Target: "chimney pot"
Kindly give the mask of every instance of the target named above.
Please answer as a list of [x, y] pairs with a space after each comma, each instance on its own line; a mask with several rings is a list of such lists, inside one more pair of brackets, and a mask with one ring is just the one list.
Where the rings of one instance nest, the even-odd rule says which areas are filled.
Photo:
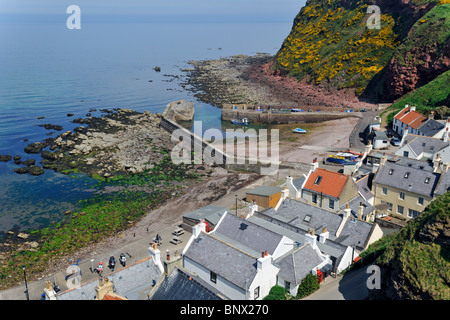
[[265, 256], [265, 252], [262, 252], [261, 257], [264, 258]]

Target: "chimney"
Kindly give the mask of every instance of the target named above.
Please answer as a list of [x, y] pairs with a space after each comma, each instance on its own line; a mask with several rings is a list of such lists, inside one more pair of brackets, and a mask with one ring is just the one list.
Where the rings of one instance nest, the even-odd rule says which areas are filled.
[[406, 125], [404, 133], [402, 137], [402, 139], [406, 137], [408, 135], [409, 127], [410, 126]]
[[311, 171], [314, 172], [315, 172], [315, 171], [319, 166], [319, 162], [318, 164], [317, 158], [314, 158], [312, 163], [311, 166]]
[[282, 191], [281, 190], [282, 196], [282, 200], [285, 200], [289, 195], [289, 190], [287, 186], [285, 185]]
[[257, 259], [257, 268], [258, 272], [265, 270], [267, 267], [267, 266], [271, 264], [271, 255], [269, 255], [267, 251], [263, 252], [262, 251], [261, 257]]
[[429, 119], [434, 119], [435, 115], [435, 113], [436, 112], [432, 111], [430, 113]]
[[450, 164], [447, 162], [443, 164], [443, 168], [442, 173], [447, 173], [448, 169]]
[[325, 243], [326, 239], [330, 238], [329, 237], [329, 232], [327, 231], [327, 227], [323, 227], [325, 228], [322, 228], [322, 232], [319, 236], [319, 242], [324, 243]]
[[363, 213], [364, 207], [362, 202], [360, 202], [360, 204], [358, 208], [358, 211], [357, 216], [359, 220], [363, 220]]
[[380, 160], [380, 167], [385, 165], [387, 160], [387, 156], [386, 153], [383, 153], [383, 155]]
[[152, 259], [156, 266], [160, 269], [160, 270], [162, 274], [164, 269], [161, 262], [161, 258], [160, 251], [157, 247], [157, 243], [153, 243], [151, 247], [149, 248], [149, 252]]
[[316, 238], [314, 230], [308, 229], [308, 233], [305, 234], [305, 244], [306, 242], [310, 243], [313, 248], [317, 248], [317, 236]]
[[101, 277], [99, 280], [99, 284], [97, 285], [95, 289], [96, 293], [96, 300], [103, 300], [104, 296], [109, 293], [112, 293], [113, 291], [113, 283], [106, 278], [107, 277]]
[[416, 109], [416, 107], [415, 106], [411, 106], [410, 109], [410, 111], [415, 111]]
[[369, 144], [365, 146], [365, 151], [363, 152], [367, 155], [369, 154], [373, 147], [371, 142], [369, 139]]
[[441, 154], [437, 154], [435, 159], [433, 161], [433, 172], [437, 172], [440, 171], [440, 167], [442, 162], [440, 155]]
[[57, 300], [56, 292], [54, 290], [52, 285], [50, 281], [47, 280], [47, 284], [45, 289], [44, 287], [45, 300]]
[[258, 206], [253, 199], [251, 206], [250, 204], [249, 208], [249, 212], [248, 215], [246, 219], [247, 219], [252, 216], [253, 216], [254, 213], [258, 210]]
[[351, 210], [348, 203], [347, 202], [346, 208], [343, 213], [343, 218], [340, 225], [339, 226], [336, 232], [336, 237], [339, 237], [341, 232], [347, 221], [347, 220], [351, 215]]
[[200, 222], [200, 223], [192, 227], [192, 235], [196, 238], [200, 235], [202, 231], [205, 232], [206, 232], [206, 224], [204, 222]]

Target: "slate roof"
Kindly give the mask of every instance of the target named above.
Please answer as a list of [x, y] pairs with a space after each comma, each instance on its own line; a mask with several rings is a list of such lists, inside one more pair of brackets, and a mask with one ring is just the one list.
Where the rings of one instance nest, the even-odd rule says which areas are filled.
[[435, 196], [440, 196], [450, 191], [450, 172], [448, 171], [444, 174], [443, 174], [440, 182], [436, 189], [435, 194]]
[[364, 247], [371, 233], [373, 225], [366, 222], [354, 219], [348, 219], [342, 230], [339, 238], [336, 238], [335, 235], [343, 219], [343, 216], [299, 201], [290, 199], [283, 202], [286, 204], [279, 207], [278, 212], [271, 208], [260, 212], [260, 216], [266, 216], [266, 219], [271, 219], [279, 222], [286, 227], [293, 227], [302, 230], [305, 234], [309, 228], [313, 229], [316, 234], [321, 234], [323, 226], [327, 228], [330, 233], [330, 240], [345, 246], [354, 245], [360, 243], [359, 247]]
[[[320, 168], [318, 168], [310, 174], [304, 186], [304, 189], [317, 193], [321, 193], [338, 199], [342, 191], [348, 178], [348, 176], [332, 171]], [[320, 181], [317, 180], [320, 179]]]
[[384, 140], [389, 140], [387, 136], [386, 132], [378, 130], [375, 130], [373, 131], [375, 136], [374, 137], [375, 140], [381, 140], [386, 141]]
[[[226, 215], [215, 229], [213, 235], [227, 242], [235, 244], [235, 246], [245, 250], [245, 247], [252, 249], [251, 253], [257, 255], [268, 250], [268, 253], [272, 255], [281, 241], [283, 236], [251, 222], [247, 220], [239, 218], [230, 214], [226, 214]], [[225, 236], [227, 238], [222, 238], [221, 236]]]
[[406, 107], [402, 110], [396, 115], [393, 117], [398, 120], [415, 129], [419, 128], [427, 119], [428, 118], [424, 116], [420, 113], [414, 110], [415, 111], [410, 111], [410, 107]]
[[211, 286], [197, 276], [189, 274], [185, 271], [180, 270], [179, 268], [175, 268], [169, 276], [164, 278], [164, 279], [155, 291], [149, 300], [223, 300], [225, 297]]
[[247, 194], [265, 196], [271, 196], [279, 193], [282, 191], [281, 187], [273, 186], [260, 186], [262, 187], [258, 187], [246, 192]]
[[279, 258], [274, 261], [274, 264], [280, 268], [278, 275], [281, 279], [288, 281], [292, 284], [297, 285], [301, 283], [302, 279], [310, 273], [312, 269], [316, 267], [324, 261], [318, 254], [311, 246], [309, 243], [308, 243], [297, 249], [291, 251]]
[[365, 200], [369, 200], [370, 199], [374, 196], [369, 187], [369, 182], [370, 174], [368, 174], [363, 177], [355, 182], [358, 188], [358, 191]]
[[[107, 277], [114, 285], [115, 293], [130, 300], [147, 300], [148, 293], [152, 290], [154, 281], [158, 281], [162, 275], [159, 268], [154, 263], [150, 257], [137, 263], [118, 270], [108, 275]], [[57, 299], [60, 300], [94, 300], [96, 293], [95, 288], [98, 284], [98, 280], [94, 280], [82, 286], [78, 289], [74, 289], [59, 293]]]
[[295, 186], [297, 190], [300, 190], [303, 184], [306, 179], [305, 175], [300, 177], [295, 179], [294, 178], [292, 182], [294, 186]]
[[202, 232], [191, 244], [185, 253], [184, 258], [188, 258], [232, 283], [245, 290], [247, 285], [253, 281], [257, 273], [257, 258], [222, 241], [211, 235]]
[[220, 218], [227, 210], [226, 208], [218, 206], [212, 205], [208, 205], [206, 206], [198, 209], [188, 213], [182, 216], [193, 220], [195, 220], [200, 221], [204, 219], [205, 219], [214, 224], [217, 224], [220, 219]]
[[[425, 196], [432, 197], [440, 177], [440, 175], [429, 170], [430, 166], [424, 162], [401, 157], [404, 158], [396, 163], [387, 161], [385, 165], [379, 167], [374, 179], [374, 183], [376, 183]], [[419, 169], [422, 164], [423, 169]]]
[[450, 142], [445, 142], [442, 140], [435, 138], [424, 136], [414, 135], [408, 134], [405, 138], [404, 145], [408, 145], [417, 156], [423, 153], [429, 153], [433, 154], [450, 145]]
[[440, 131], [445, 128], [445, 125], [440, 122], [430, 118], [423, 123], [422, 124], [422, 125], [417, 129], [426, 136], [431, 137], [435, 136]]
[[[372, 205], [359, 195], [358, 196], [354, 198], [348, 202], [350, 208], [354, 217], [357, 218], [357, 213], [359, 209], [360, 203], [362, 203], [363, 207], [363, 217], [365, 217], [374, 211], [375, 209]], [[345, 210], [347, 203], [340, 207], [341, 210]]]

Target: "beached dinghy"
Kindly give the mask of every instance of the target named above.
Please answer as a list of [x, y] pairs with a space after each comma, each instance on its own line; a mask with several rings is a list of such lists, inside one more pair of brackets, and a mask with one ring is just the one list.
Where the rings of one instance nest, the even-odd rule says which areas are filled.
[[292, 130], [292, 132], [297, 133], [307, 133], [307, 130], [302, 129], [300, 128], [296, 128]]

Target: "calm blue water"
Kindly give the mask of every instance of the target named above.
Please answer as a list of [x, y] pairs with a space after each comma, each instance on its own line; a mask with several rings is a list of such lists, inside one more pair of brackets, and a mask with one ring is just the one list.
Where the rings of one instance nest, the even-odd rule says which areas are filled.
[[[258, 52], [275, 54], [291, 27], [291, 20], [284, 23], [124, 23], [117, 24], [101, 23], [82, 23], [82, 30], [68, 30], [64, 21], [60, 23], [0, 23], [0, 154], [20, 155], [23, 159], [40, 158], [23, 152], [25, 145], [59, 134], [47, 135], [52, 132], [36, 125], [48, 123], [62, 125], [65, 131], [77, 127], [70, 120], [84, 116], [92, 108], [129, 108], [142, 111], [162, 112], [168, 102], [181, 99], [195, 102], [196, 120], [204, 120], [203, 128], [220, 127], [220, 110], [197, 100], [180, 86], [180, 81], [166, 75], [183, 75], [180, 69], [189, 67], [188, 60], [212, 59], [238, 54], [254, 55]], [[48, 170], [41, 176], [19, 175], [11, 171], [18, 166], [11, 162], [7, 163], [0, 162], [0, 231], [6, 231], [17, 225], [24, 229], [44, 225], [51, 219], [57, 219], [78, 200], [89, 195], [88, 188], [93, 182], [86, 178], [75, 179]], [[159, 74], [152, 69], [158, 65], [162, 69]], [[67, 113], [75, 113], [72, 118], [67, 117]], [[38, 120], [42, 115], [46, 119]]]

